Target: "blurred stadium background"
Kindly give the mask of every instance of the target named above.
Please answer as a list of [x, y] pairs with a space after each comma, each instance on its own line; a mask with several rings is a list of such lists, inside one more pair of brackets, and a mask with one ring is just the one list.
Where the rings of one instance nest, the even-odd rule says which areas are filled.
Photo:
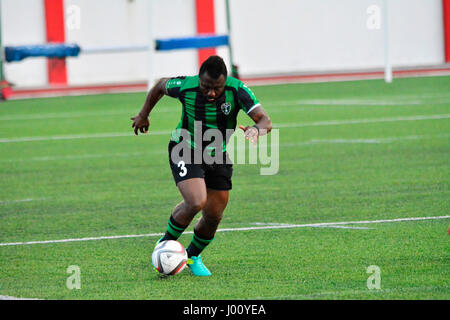
[[[382, 77], [386, 62], [393, 67], [394, 76], [450, 73], [450, 24], [450, 0], [324, 0], [318, 1], [298, 0], [262, 1], [254, 0], [172, 0], [168, 1], [152, 0], [1, 0], [1, 38], [3, 48], [57, 43], [76, 44], [82, 51], [75, 57], [52, 59], [41, 57], [27, 58], [18, 62], [3, 63], [4, 77], [13, 87], [2, 91], [8, 98], [86, 92], [141, 91], [147, 88], [147, 83], [157, 77], [196, 73], [199, 65], [210, 54], [217, 53], [225, 58], [231, 71], [231, 63], [237, 65], [241, 78], [251, 84], [339, 79], [351, 77], [370, 78]], [[196, 36], [205, 34], [230, 35], [230, 46], [198, 50], [154, 51], [154, 40]], [[389, 17], [384, 21], [385, 13]]]

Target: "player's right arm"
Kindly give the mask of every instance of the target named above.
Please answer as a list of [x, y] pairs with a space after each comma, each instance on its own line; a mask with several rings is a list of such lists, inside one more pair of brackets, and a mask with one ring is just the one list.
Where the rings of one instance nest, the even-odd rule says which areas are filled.
[[133, 120], [132, 126], [136, 135], [138, 135], [138, 130], [142, 133], [147, 133], [150, 125], [149, 116], [150, 113], [159, 100], [163, 97], [164, 94], [167, 94], [166, 88], [166, 84], [169, 78], [161, 78], [150, 90], [146, 98], [144, 105], [141, 110], [136, 116], [131, 118], [132, 122]]

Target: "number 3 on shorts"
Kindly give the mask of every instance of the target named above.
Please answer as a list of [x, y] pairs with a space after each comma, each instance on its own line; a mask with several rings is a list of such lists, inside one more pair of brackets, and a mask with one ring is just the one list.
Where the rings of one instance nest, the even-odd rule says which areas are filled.
[[180, 163], [179, 161], [177, 165], [180, 169], [181, 167], [181, 172], [179, 172], [179, 174], [182, 178], [183, 177], [187, 174], [187, 168], [185, 167], [185, 163], [184, 161], [180, 161]]

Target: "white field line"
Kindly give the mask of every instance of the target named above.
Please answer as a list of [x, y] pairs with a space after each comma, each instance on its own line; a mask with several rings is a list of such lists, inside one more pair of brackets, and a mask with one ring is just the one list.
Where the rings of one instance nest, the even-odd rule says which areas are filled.
[[35, 114], [31, 114], [25, 115], [21, 114], [4, 116], [0, 117], [0, 121], [12, 121], [35, 120], [60, 119], [68, 118], [69, 119], [84, 117], [96, 117], [107, 116], [124, 115], [128, 115], [133, 116], [131, 112], [123, 110], [119, 110], [117, 111], [108, 111], [98, 112], [94, 111], [82, 112], [63, 112], [57, 113]]
[[71, 160], [77, 160], [103, 158], [125, 158], [146, 156], [150, 155], [159, 154], [166, 154], [168, 151], [162, 151], [144, 152], [118, 153], [96, 154], [73, 155], [61, 156], [53, 156], [35, 157], [19, 159], [14, 159], [0, 160], [0, 162], [14, 162], [14, 163], [18, 162], [41, 161], [48, 161]]
[[[72, 112], [51, 113], [43, 114], [33, 114], [23, 115], [21, 114], [4, 116], [0, 117], [0, 121], [12, 121], [35, 120], [60, 119], [68, 119], [88, 117], [121, 116], [119, 115], [128, 116], [128, 120], [138, 112], [135, 110], [132, 111], [128, 110], [118, 110], [116, 111], [96, 111], [76, 112], [70, 113]], [[162, 113], [174, 112], [180, 110], [180, 106], [169, 106], [171, 107], [166, 107], [155, 109], [156, 112], [164, 112]]]
[[0, 300], [41, 300], [43, 299], [33, 298], [29, 298], [17, 297], [2, 295], [0, 295]]
[[32, 298], [22, 298], [14, 297], [10, 296], [0, 295], [0, 300], [40, 300], [42, 299]]
[[398, 99], [394, 99], [390, 97], [386, 97], [384, 100], [370, 99], [309, 99], [289, 100], [269, 103], [263, 105], [268, 107], [293, 106], [300, 106], [304, 105], [308, 106], [365, 106], [369, 107], [376, 106], [401, 106], [424, 105], [446, 104], [450, 102], [450, 96], [438, 96], [429, 98], [421, 97], [417, 97], [410, 99], [413, 97], [406, 97]]
[[[433, 120], [446, 119], [450, 118], [450, 114], [438, 114], [436, 115], [423, 115], [404, 117], [378, 118], [366, 119], [335, 120], [311, 122], [299, 123], [294, 123], [274, 124], [274, 128], [289, 128], [308, 127], [323, 126], [346, 125], [353, 124], [376, 123], [388, 122], [407, 121]], [[134, 132], [130, 132], [124, 133], [108, 133], [86, 134], [65, 135], [57, 136], [43, 136], [29, 137], [7, 138], [0, 138], [0, 143], [30, 142], [37, 141], [60, 140], [86, 139], [93, 138], [108, 138], [134, 136]], [[150, 131], [148, 135], [166, 135], [171, 133], [173, 131]]]
[[[271, 109], [273, 108], [291, 106], [314, 105], [325, 106], [398, 106], [421, 105], [437, 104], [450, 102], [448, 99], [439, 99], [438, 101], [428, 100], [383, 100], [351, 99], [307, 99], [305, 100], [289, 100], [269, 102], [264, 104], [264, 108], [269, 108], [271, 112], [281, 111], [285, 113], [284, 109]], [[113, 116], [129, 116], [128, 118], [134, 116], [135, 111], [125, 110], [119, 110], [115, 111], [97, 111], [75, 112], [45, 113], [47, 114], [29, 114], [25, 115], [21, 114], [0, 116], [0, 121], [15, 121], [38, 120], [61, 119], [66, 119]], [[180, 106], [170, 106], [155, 109], [155, 112], [167, 113], [179, 110]], [[314, 110], [310, 108], [305, 108], [305, 110]]]
[[[55, 240], [33, 241], [24, 242], [20, 242], [0, 243], [0, 246], [9, 246], [28, 245], [41, 244], [64, 243], [74, 242], [89, 241], [106, 240], [119, 239], [130, 238], [153, 237], [159, 237], [165, 234], [163, 233], [147, 233], [149, 234], [129, 235], [106, 236], [92, 237], [78, 238], [74, 238]], [[193, 234], [193, 232], [184, 232], [184, 234]]]
[[431, 93], [425, 94], [420, 94], [396, 95], [394, 96], [379, 96], [374, 98], [364, 97], [357, 98], [353, 97], [344, 97], [328, 99], [318, 99], [310, 98], [312, 99], [304, 98], [302, 99], [266, 101], [262, 102], [263, 106], [269, 105], [272, 106], [297, 105], [307, 104], [314, 105], [358, 105], [356, 106], [365, 105], [396, 105], [419, 104], [426, 104], [433, 103], [437, 100], [440, 102], [450, 102], [450, 94], [444, 93]]
[[[428, 220], [449, 219], [450, 215], [445, 216], [421, 217], [412, 217], [392, 219], [376, 220], [351, 221], [341, 222], [329, 222], [323, 223], [301, 224], [275, 225], [254, 227], [228, 228], [218, 229], [217, 232], [226, 232], [247, 231], [262, 230], [279, 229], [298, 228], [313, 227], [336, 226], [344, 226], [354, 224], [366, 224], [389, 223], [397, 222], [418, 221]], [[8, 246], [27, 245], [42, 244], [61, 243], [85, 241], [90, 241], [114, 239], [132, 238], [151, 237], [159, 237], [165, 234], [163, 233], [148, 233], [150, 234], [128, 235], [106, 236], [79, 238], [75, 238], [55, 240], [31, 241], [21, 242], [0, 243], [0, 246]], [[183, 234], [191, 234], [194, 232], [190, 231]]]
[[[402, 100], [398, 101], [394, 100], [375, 100], [335, 99], [331, 100], [323, 99], [311, 99], [307, 100], [289, 100], [276, 102], [272, 102], [264, 104], [264, 108], [266, 108], [272, 112], [283, 112], [287, 111], [278, 107], [318, 106], [361, 106], [365, 107], [388, 106], [408, 106], [445, 104], [450, 103], [449, 99], [429, 100]], [[0, 121], [17, 121], [38, 120], [61, 119], [70, 119], [87, 117], [124, 116], [129, 116], [128, 118], [134, 116], [133, 111], [121, 110], [116, 111], [80, 112], [72, 113], [68, 112], [41, 114], [32, 114], [24, 115], [20, 114], [14, 115], [9, 115], [0, 117]], [[174, 106], [155, 109], [155, 112], [162, 113], [166, 113], [178, 111], [180, 107]], [[309, 108], [295, 110], [301, 110], [310, 111], [315, 109]]]
[[[427, 139], [444, 138], [450, 137], [450, 134], [441, 134], [437, 135], [419, 135], [395, 137], [377, 138], [355, 139], [313, 139], [306, 141], [294, 143], [284, 143], [273, 146], [286, 147], [297, 147], [324, 144], [385, 144], [399, 141]], [[39, 161], [82, 160], [86, 159], [117, 158], [126, 158], [146, 156], [160, 154], [166, 154], [167, 151], [158, 150], [160, 151], [144, 152], [120, 153], [92, 154], [59, 156], [51, 156], [35, 157], [19, 159], [10, 159], [0, 160], [0, 163], [11, 163]], [[248, 149], [245, 147], [238, 147], [237, 150], [243, 150]]]
[[285, 143], [278, 145], [281, 147], [291, 147], [308, 145], [325, 144], [384, 144], [391, 143], [399, 141], [414, 140], [429, 139], [442, 138], [446, 138], [450, 137], [450, 134], [440, 134], [438, 135], [419, 135], [396, 137], [377, 138], [355, 139], [312, 139], [307, 141], [294, 143]]
[[[359, 227], [339, 226], [331, 225], [327, 225], [325, 226], [316, 226], [314, 227], [323, 228], [331, 228], [346, 229], [365, 230], [373, 229], [374, 228], [363, 227]], [[283, 226], [287, 227], [291, 226], [291, 227], [295, 226], [294, 227], [296, 226], [291, 224], [275, 223], [270, 223], [257, 222], [253, 223], [249, 223], [252, 225], [265, 226]]]
[[[440, 103], [446, 103], [450, 102], [450, 95], [440, 94], [436, 95], [434, 94], [429, 95], [423, 94], [421, 95], [410, 95], [389, 97], [387, 96], [378, 97], [381, 99], [360, 99], [348, 98], [326, 99], [303, 99], [275, 101], [265, 101], [263, 105], [268, 108], [284, 106], [319, 105], [330, 106], [334, 105], [343, 106], [383, 106], [424, 105]], [[43, 114], [39, 113], [26, 115], [20, 114], [0, 116], [0, 121], [44, 120], [51, 119], [69, 119], [87, 117], [110, 116], [127, 115], [131, 118], [136, 112], [136, 110], [112, 110], [108, 111], [97, 111], [49, 113]], [[181, 107], [173, 104], [172, 106], [156, 108], [154, 112], [164, 112], [162, 113], [173, 112]], [[277, 110], [270, 110], [272, 112]], [[437, 99], [439, 101], [433, 101]]]
[[[383, 107], [396, 106], [400, 107], [437, 105], [450, 103], [450, 99], [428, 100], [403, 100], [399, 101], [393, 100], [362, 100], [346, 99], [341, 100], [312, 99], [308, 100], [290, 100], [266, 103], [262, 106], [272, 113], [277, 112], [285, 112], [286, 110], [278, 107], [324, 106], [332, 106]], [[34, 114], [24, 115], [20, 114], [14, 115], [1, 116], [0, 121], [19, 121], [38, 120], [61, 119], [66, 119], [113, 116], [124, 116], [129, 118], [134, 115], [133, 111], [119, 110], [117, 111], [89, 112], [80, 112], [72, 113], [68, 112], [41, 114]], [[162, 113], [172, 113], [179, 110], [179, 106], [173, 106], [155, 109], [155, 112]], [[310, 108], [296, 108], [295, 111], [311, 111], [317, 109]]]
[[[131, 132], [109, 133], [85, 134], [64, 135], [54, 136], [42, 136], [30, 137], [8, 138], [4, 138], [0, 139], [0, 143], [28, 142], [38, 141], [61, 140], [89, 139], [94, 138], [109, 138], [135, 136], [134, 132], [130, 131]], [[152, 131], [150, 135], [162, 135], [171, 134], [172, 131]]]
[[361, 227], [357, 227], [341, 226], [336, 226], [332, 225], [330, 226], [315, 226], [318, 228], [329, 228], [346, 229], [363, 230], [368, 230], [373, 229], [375, 228]]
[[0, 200], [0, 205], [4, 204], [19, 203], [35, 201], [41, 201], [47, 199], [45, 198], [40, 198], [36, 199], [28, 198], [27, 199], [9, 200]]
[[[362, 100], [348, 99], [338, 99], [334, 100], [330, 99], [312, 99], [310, 100], [284, 101], [280, 101], [277, 105], [280, 106], [299, 106], [303, 105], [336, 106], [397, 106], [420, 105], [424, 105], [433, 104], [433, 101], [411, 100], [396, 101], [394, 100], [368, 100], [360, 99]], [[448, 103], [448, 100], [439, 100], [439, 102]], [[273, 106], [276, 106], [274, 103]], [[272, 104], [269, 105], [272, 106]]]
[[346, 125], [353, 124], [376, 123], [390, 122], [407, 121], [434, 120], [445, 119], [450, 118], [450, 114], [439, 114], [437, 115], [424, 115], [404, 117], [375, 118], [373, 119], [336, 120], [322, 121], [312, 122], [298, 123], [294, 123], [274, 124], [273, 127], [276, 128], [289, 128], [308, 127], [323, 126]]
[[[389, 100], [363, 100], [346, 99], [342, 100], [311, 99], [307, 100], [290, 100], [266, 103], [263, 107], [270, 109], [270, 112], [285, 111], [284, 109], [273, 109], [271, 108], [308, 105], [331, 106], [397, 106], [420, 105], [436, 104], [437, 101], [405, 100], [401, 101]], [[134, 115], [134, 111], [122, 110], [118, 110], [116, 111], [103, 111], [71, 112], [52, 113], [42, 114], [31, 114], [25, 115], [21, 114], [13, 115], [0, 116], [0, 121], [17, 121], [38, 120], [61, 119], [67, 119], [112, 116], [129, 116], [128, 119]], [[155, 109], [155, 112], [160, 113], [167, 113], [179, 110], [179, 107], [173, 106]], [[448, 103], [448, 100], [439, 100], [437, 103]], [[310, 108], [305, 108], [305, 110], [314, 110]]]

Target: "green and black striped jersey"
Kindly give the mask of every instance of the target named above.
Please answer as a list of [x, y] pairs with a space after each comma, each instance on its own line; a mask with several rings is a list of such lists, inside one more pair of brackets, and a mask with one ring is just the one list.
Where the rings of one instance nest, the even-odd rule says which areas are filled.
[[191, 137], [190, 143], [191, 148], [195, 148], [194, 137], [194, 121], [201, 121], [203, 134], [208, 129], [218, 129], [222, 134], [223, 138], [223, 152], [226, 152], [226, 129], [236, 129], [238, 111], [242, 109], [247, 114], [260, 105], [252, 91], [241, 81], [233, 77], [228, 76], [225, 85], [225, 89], [223, 94], [213, 102], [208, 102], [206, 98], [201, 92], [199, 86], [199, 76], [191, 76], [189, 77], [179, 77], [169, 79], [166, 84], [166, 94], [174, 98], [179, 99], [182, 104], [182, 111], [181, 118], [172, 136], [172, 140], [176, 142], [180, 142], [180, 137], [177, 129], [186, 129], [189, 133]]

